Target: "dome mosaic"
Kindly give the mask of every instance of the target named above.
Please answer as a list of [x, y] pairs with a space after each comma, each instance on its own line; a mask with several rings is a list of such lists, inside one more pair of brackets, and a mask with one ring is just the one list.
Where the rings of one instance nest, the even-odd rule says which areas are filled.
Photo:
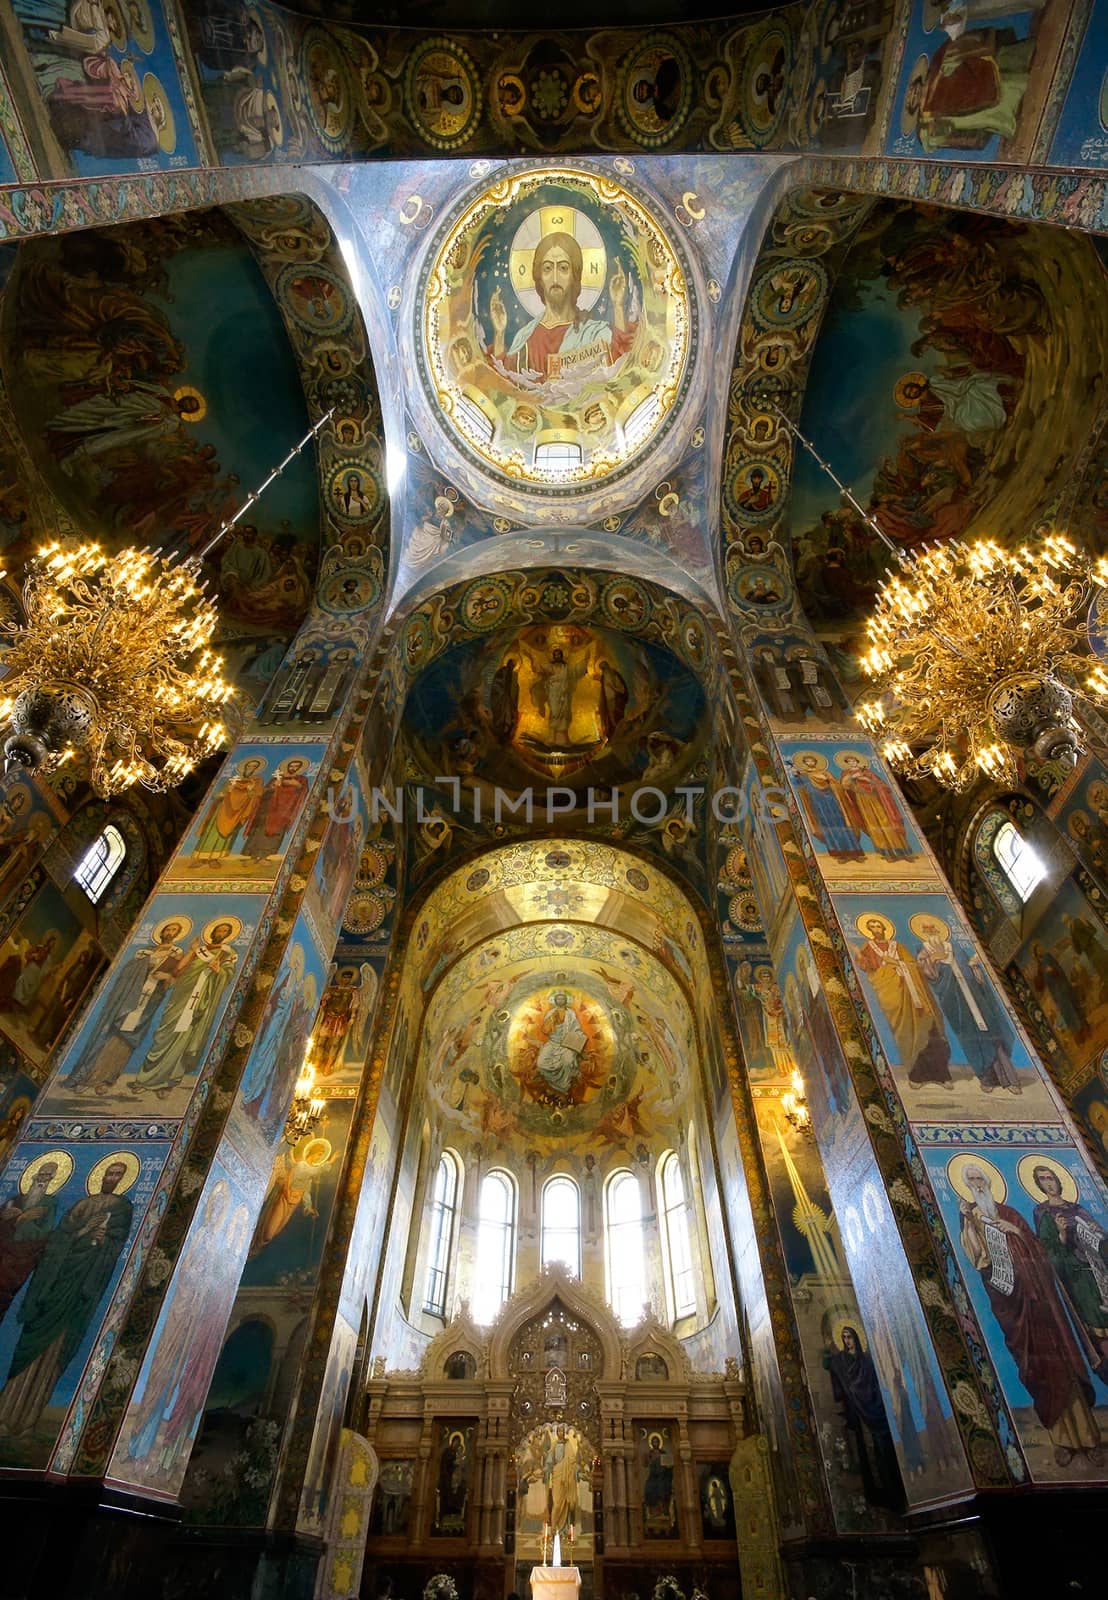
[[565, 497], [623, 474], [671, 429], [689, 382], [695, 338], [695, 308], [685, 264], [655, 217], [624, 185], [593, 173], [544, 169], [502, 179], [465, 203], [446, 224], [429, 255], [420, 292], [419, 365], [431, 403], [467, 457], [520, 491]]

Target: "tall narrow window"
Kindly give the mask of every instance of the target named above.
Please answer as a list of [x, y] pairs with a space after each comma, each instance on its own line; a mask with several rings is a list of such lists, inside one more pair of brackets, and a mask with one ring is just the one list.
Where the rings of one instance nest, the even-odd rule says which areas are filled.
[[694, 1313], [696, 1308], [693, 1268], [684, 1183], [677, 1155], [671, 1151], [663, 1157], [660, 1170], [668, 1284], [674, 1322]]
[[993, 852], [1003, 872], [1022, 901], [1026, 902], [1033, 891], [1046, 875], [1046, 867], [1038, 855], [1011, 821], [1004, 821], [997, 831], [993, 843]]
[[608, 1298], [613, 1310], [624, 1326], [634, 1326], [640, 1319], [647, 1296], [642, 1211], [642, 1197], [639, 1181], [631, 1171], [621, 1170], [612, 1175], [607, 1188], [607, 1262]]
[[114, 824], [108, 823], [97, 836], [77, 865], [74, 876], [92, 903], [97, 905], [120, 869], [126, 856], [126, 845], [122, 834]]
[[423, 1310], [434, 1315], [445, 1316], [447, 1285], [457, 1206], [458, 1172], [457, 1160], [450, 1151], [444, 1151], [439, 1161], [433, 1184], [430, 1211], [430, 1248]]
[[542, 1218], [541, 1261], [543, 1266], [560, 1262], [574, 1275], [579, 1277], [581, 1272], [580, 1237], [580, 1199], [576, 1184], [565, 1176], [555, 1176], [544, 1185], [542, 1196]]
[[482, 1181], [479, 1196], [475, 1283], [472, 1306], [475, 1321], [482, 1325], [491, 1322], [511, 1293], [514, 1259], [515, 1211], [515, 1184], [507, 1172], [495, 1170], [488, 1173]]

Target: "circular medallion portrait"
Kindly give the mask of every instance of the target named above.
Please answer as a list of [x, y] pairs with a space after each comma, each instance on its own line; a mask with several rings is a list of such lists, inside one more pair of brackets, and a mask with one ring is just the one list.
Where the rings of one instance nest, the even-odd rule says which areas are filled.
[[469, 455], [519, 489], [556, 495], [589, 487], [624, 470], [669, 429], [689, 380], [694, 327], [686, 271], [661, 227], [638, 200], [614, 181], [581, 173], [544, 171], [503, 180], [471, 202], [448, 224], [428, 262], [421, 299], [421, 372], [431, 400]]

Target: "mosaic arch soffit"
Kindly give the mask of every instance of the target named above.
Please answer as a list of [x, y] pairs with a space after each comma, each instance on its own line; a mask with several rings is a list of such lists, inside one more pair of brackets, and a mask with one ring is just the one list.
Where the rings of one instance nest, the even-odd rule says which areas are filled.
[[627, 935], [654, 956], [659, 936], [678, 952], [679, 974], [670, 972], [680, 986], [692, 989], [697, 979], [706, 977], [705, 947], [699, 915], [686, 891], [653, 862], [624, 849], [579, 839], [552, 837], [533, 842], [513, 843], [480, 852], [433, 884], [409, 912], [409, 936], [404, 971], [407, 986], [418, 984], [421, 994], [429, 996], [445, 973], [471, 950], [513, 926], [540, 926], [567, 921], [563, 913], [544, 899], [548, 890], [572, 885], [579, 891], [583, 905], [573, 914], [576, 922], [598, 924]]
[[390, 621], [398, 626], [411, 611], [428, 603], [433, 596], [482, 577], [499, 574], [507, 570], [528, 572], [549, 567], [563, 560], [574, 568], [600, 575], [622, 572], [669, 593], [684, 604], [708, 617], [721, 616], [719, 599], [683, 570], [667, 551], [646, 546], [628, 538], [591, 529], [569, 526], [553, 529], [523, 530], [479, 541], [442, 559], [432, 572], [393, 592]]
[[404, 690], [449, 646], [536, 621], [603, 626], [665, 647], [704, 684], [707, 693], [721, 676], [721, 663], [715, 631], [716, 619], [660, 585], [617, 572], [545, 565], [531, 570], [500, 570], [437, 592], [406, 605], [389, 623], [395, 635], [390, 657], [394, 679]]

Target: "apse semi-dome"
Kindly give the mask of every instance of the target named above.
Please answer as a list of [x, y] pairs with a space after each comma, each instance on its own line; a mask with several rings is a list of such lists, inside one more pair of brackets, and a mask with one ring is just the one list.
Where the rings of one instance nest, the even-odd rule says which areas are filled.
[[429, 252], [417, 300], [419, 365], [429, 400], [462, 452], [479, 468], [526, 494], [570, 498], [628, 472], [674, 425], [688, 386], [695, 340], [695, 310], [687, 268], [676, 247], [644, 201], [606, 174], [547, 168], [509, 175], [464, 201], [447, 220]]

